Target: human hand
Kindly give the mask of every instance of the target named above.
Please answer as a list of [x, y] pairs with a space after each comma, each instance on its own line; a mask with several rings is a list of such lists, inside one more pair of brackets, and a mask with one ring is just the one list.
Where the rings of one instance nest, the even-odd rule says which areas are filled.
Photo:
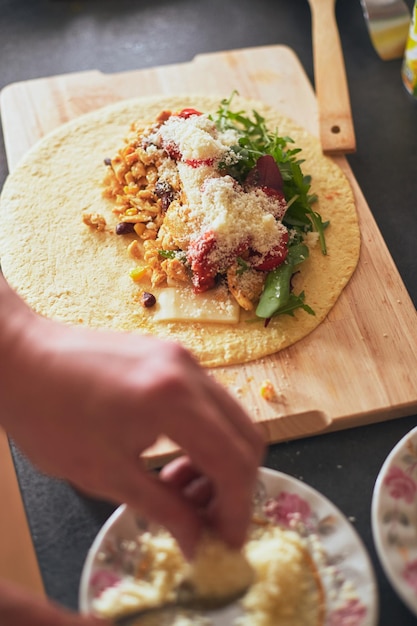
[[[39, 317], [28, 311], [25, 320], [25, 332], [15, 341], [7, 359], [8, 365], [2, 397], [3, 408], [8, 414], [5, 426], [18, 445], [41, 470], [69, 481], [84, 491], [115, 502], [126, 502], [139, 513], [164, 525], [175, 535], [186, 554], [191, 555], [203, 523], [210, 524], [214, 531], [228, 543], [237, 547], [243, 543], [251, 513], [251, 497], [263, 451], [263, 443], [257, 430], [239, 404], [178, 344], [143, 335], [107, 332], [66, 326]], [[162, 434], [175, 441], [185, 453], [185, 458], [166, 467], [160, 475], [148, 472], [139, 456]]]

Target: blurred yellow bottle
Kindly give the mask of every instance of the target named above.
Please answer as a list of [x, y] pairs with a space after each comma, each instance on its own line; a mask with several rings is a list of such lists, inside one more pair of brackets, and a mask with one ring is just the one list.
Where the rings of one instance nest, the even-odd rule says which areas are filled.
[[403, 82], [408, 92], [415, 97], [417, 97], [417, 0], [416, 1], [413, 10], [408, 39], [406, 46], [402, 68], [402, 76]]

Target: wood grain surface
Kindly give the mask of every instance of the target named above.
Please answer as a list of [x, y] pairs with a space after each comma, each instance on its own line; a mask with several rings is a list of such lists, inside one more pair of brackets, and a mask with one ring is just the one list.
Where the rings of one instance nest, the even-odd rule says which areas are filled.
[[[263, 430], [268, 441], [275, 442], [401, 416], [415, 412], [417, 405], [417, 387], [414, 380], [417, 367], [417, 325], [416, 312], [364, 198], [345, 158], [341, 156], [334, 158], [348, 176], [355, 195], [362, 237], [361, 257], [356, 272], [325, 321], [305, 339], [275, 355], [244, 365], [213, 369], [212, 374], [239, 399]], [[12, 84], [6, 87], [1, 94], [1, 112], [9, 167], [12, 171], [26, 150], [50, 130], [74, 117], [122, 99], [144, 95], [189, 93], [228, 96], [234, 88], [243, 96], [259, 99], [274, 106], [319, 137], [318, 112], [314, 92], [296, 55], [286, 46], [266, 46], [197, 56], [191, 63], [107, 75], [94, 71], [58, 76]], [[161, 464], [176, 450], [164, 440], [148, 452], [149, 464]], [[276, 402], [267, 402], [261, 398], [260, 387], [265, 378], [271, 380], [276, 390]]]
[[[354, 276], [324, 323], [309, 336], [297, 344], [273, 356], [243, 366], [219, 368], [212, 372], [245, 406], [271, 443], [402, 416], [416, 412], [417, 328], [415, 310], [363, 196], [344, 157], [337, 157], [337, 162], [349, 178], [355, 194], [362, 235], [361, 259]], [[198, 56], [190, 63], [108, 75], [93, 71], [57, 76], [11, 84], [2, 91], [0, 103], [6, 150], [10, 172], [14, 169], [25, 151], [49, 131], [75, 117], [122, 99], [144, 95], [190, 93], [227, 96], [236, 88], [242, 96], [260, 99], [273, 106], [319, 136], [318, 111], [313, 90], [297, 58], [291, 50], [282, 46], [269, 46]], [[0, 575], [39, 593], [44, 592], [5, 432], [0, 432]], [[159, 465], [176, 452], [175, 446], [165, 440], [148, 452], [149, 465]], [[266, 379], [273, 381], [278, 401], [269, 403], [260, 397], [260, 385]]]
[[351, 109], [349, 91], [342, 48], [335, 13], [336, 0], [309, 0], [312, 17], [312, 33], [315, 87], [319, 114], [319, 132], [324, 154], [343, 154], [355, 152], [356, 148], [356, 142]]

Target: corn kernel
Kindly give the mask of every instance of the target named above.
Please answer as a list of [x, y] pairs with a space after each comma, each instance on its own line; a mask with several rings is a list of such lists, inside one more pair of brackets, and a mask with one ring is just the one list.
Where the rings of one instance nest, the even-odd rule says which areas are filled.
[[147, 275], [149, 267], [145, 265], [143, 266], [138, 266], [134, 268], [130, 271], [130, 276], [134, 282], [139, 282]]
[[123, 187], [123, 190], [126, 195], [130, 195], [129, 194], [133, 195], [137, 193], [139, 188], [138, 189], [137, 185], [128, 185]]
[[139, 157], [137, 153], [136, 152], [132, 152], [128, 154], [125, 154], [125, 159], [127, 164], [130, 166], [137, 161]]
[[276, 398], [276, 394], [273, 385], [270, 380], [266, 380], [262, 382], [260, 389], [260, 394], [263, 399], [267, 401], [272, 402], [277, 399]]
[[125, 215], [120, 218], [120, 221], [134, 224], [143, 222], [143, 219], [141, 215], [137, 214], [133, 215]]
[[153, 198], [153, 192], [148, 189], [143, 189], [138, 192], [138, 197], [145, 200], [152, 200]]
[[145, 230], [146, 226], [144, 223], [136, 223], [134, 226], [134, 230], [138, 236], [141, 236]]
[[138, 241], [139, 240], [134, 239], [128, 246], [127, 250], [129, 255], [133, 258], [141, 259], [142, 258], [142, 254], [141, 247]]
[[147, 228], [146, 228], [143, 233], [142, 236], [143, 239], [148, 240], [155, 240], [157, 236], [157, 231], [155, 230], [151, 230]]

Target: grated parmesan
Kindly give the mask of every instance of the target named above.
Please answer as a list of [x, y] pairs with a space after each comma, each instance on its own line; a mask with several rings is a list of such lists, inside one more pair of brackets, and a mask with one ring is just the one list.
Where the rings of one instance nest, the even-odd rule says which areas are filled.
[[214, 122], [205, 115], [193, 115], [185, 119], [177, 116], [173, 115], [159, 128], [155, 136], [151, 136], [151, 140], [156, 141], [157, 145], [162, 141], [162, 145], [168, 145], [173, 142], [178, 148], [182, 156], [182, 160], [195, 160], [216, 159], [223, 158], [236, 160], [230, 148], [233, 144], [237, 143], [237, 135], [235, 131], [230, 130], [225, 133], [218, 133]]
[[[164, 530], [155, 535], [147, 533], [140, 538], [147, 568], [139, 570], [138, 577], [131, 576], [106, 589], [93, 602], [93, 610], [97, 616], [110, 618], [131, 612], [136, 609], [172, 600], [174, 588], [183, 581], [190, 581], [198, 590], [200, 596], [226, 594], [253, 583], [240, 602], [242, 612], [230, 622], [234, 626], [320, 626], [323, 613], [323, 595], [314, 564], [309, 554], [307, 541], [295, 531], [268, 525], [254, 528], [242, 552], [228, 549], [222, 542], [209, 537], [201, 543], [195, 563], [186, 563], [174, 538]], [[194, 612], [190, 615], [183, 611], [177, 611], [172, 624], [176, 626], [204, 624], [204, 616]]]
[[222, 264], [230, 264], [230, 260], [242, 244], [248, 245], [260, 255], [259, 261], [278, 245], [287, 229], [280, 220], [286, 209], [285, 201], [279, 203], [276, 197], [271, 197], [260, 188], [246, 190], [235, 180], [231, 176], [222, 174], [218, 167], [219, 163], [236, 160], [236, 154], [229, 148], [238, 141], [235, 131], [218, 132], [214, 123], [205, 115], [194, 115], [186, 119], [173, 115], [150, 138], [160, 146], [174, 145], [180, 156], [176, 164], [178, 174], [183, 194], [183, 201], [188, 207], [188, 218], [193, 226], [193, 240], [197, 240], [205, 232], [214, 232], [216, 236], [216, 245], [209, 255], [210, 261], [223, 269]]

